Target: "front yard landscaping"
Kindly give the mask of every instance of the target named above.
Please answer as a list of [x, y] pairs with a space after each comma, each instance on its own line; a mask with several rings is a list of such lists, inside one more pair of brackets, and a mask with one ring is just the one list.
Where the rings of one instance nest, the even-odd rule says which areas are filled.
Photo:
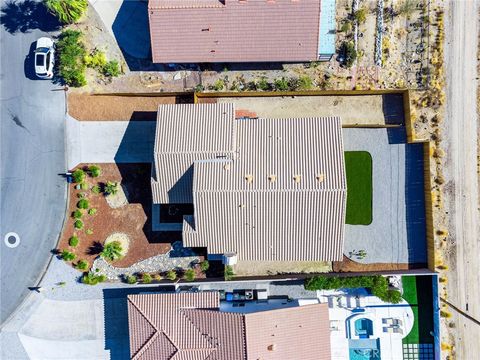
[[347, 181], [347, 198], [346, 223], [352, 225], [369, 225], [372, 221], [372, 194], [373, 190], [372, 183], [372, 157], [367, 151], [345, 151], [345, 165]]

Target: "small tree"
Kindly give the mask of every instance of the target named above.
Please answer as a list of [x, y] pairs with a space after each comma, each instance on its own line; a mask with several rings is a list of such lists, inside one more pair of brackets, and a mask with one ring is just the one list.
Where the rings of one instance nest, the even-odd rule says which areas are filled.
[[81, 183], [84, 181], [85, 177], [86, 176], [84, 171], [81, 169], [76, 169], [72, 174], [73, 181], [76, 183]]
[[113, 241], [105, 245], [100, 255], [104, 258], [108, 260], [113, 261], [118, 259], [122, 257], [122, 252], [123, 250], [119, 241]]
[[61, 23], [67, 24], [71, 24], [79, 21], [85, 12], [88, 6], [88, 0], [44, 0], [44, 4], [48, 11], [58, 18]]
[[166, 277], [168, 280], [175, 281], [177, 277], [177, 275], [175, 271], [176, 270], [170, 270], [166, 273]]
[[76, 255], [74, 253], [70, 252], [67, 250], [63, 250], [61, 254], [61, 258], [65, 261], [73, 261], [76, 257]]
[[76, 247], [79, 243], [79, 238], [75, 235], [73, 235], [69, 240], [69, 245], [73, 247]]
[[346, 41], [342, 43], [341, 50], [344, 56], [344, 63], [346, 67], [350, 68], [354, 63], [357, 57], [357, 53], [356, 52], [354, 43], [350, 41]]
[[104, 191], [105, 195], [115, 195], [118, 191], [118, 183], [116, 182], [107, 181], [106, 185], [105, 183]]
[[77, 219], [74, 223], [74, 227], [77, 229], [82, 229], [84, 226], [83, 221], [79, 219]]
[[89, 207], [89, 203], [87, 199], [80, 199], [77, 204], [77, 207], [80, 209], [88, 209]]
[[81, 260], [77, 263], [76, 268], [80, 270], [85, 270], [87, 269], [89, 265], [88, 261], [84, 260]]
[[58, 70], [59, 74], [68, 86], [79, 87], [86, 85], [85, 71], [86, 67], [83, 59], [86, 53], [85, 46], [82, 41], [82, 32], [68, 29], [62, 32], [57, 43], [58, 65]]
[[208, 271], [208, 270], [210, 266], [209, 262], [207, 261], [209, 260], [205, 260], [200, 263], [200, 268], [202, 272], [204, 272]]
[[189, 269], [185, 271], [184, 277], [187, 281], [191, 282], [195, 280], [196, 275], [194, 270], [193, 269]]
[[89, 165], [89, 172], [92, 177], [97, 177], [101, 175], [101, 168], [99, 166], [95, 165], [91, 165], [90, 167]]

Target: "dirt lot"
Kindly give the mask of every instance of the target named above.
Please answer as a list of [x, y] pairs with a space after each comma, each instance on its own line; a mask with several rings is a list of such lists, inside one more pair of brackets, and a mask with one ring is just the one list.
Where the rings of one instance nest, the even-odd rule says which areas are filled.
[[236, 276], [259, 276], [283, 274], [315, 273], [331, 272], [332, 270], [331, 263], [327, 262], [277, 262], [263, 261], [259, 262], [255, 261], [240, 261], [235, 265], [233, 266], [234, 272]]
[[68, 98], [68, 111], [71, 116], [78, 120], [89, 121], [108, 120], [117, 121], [121, 120], [125, 121], [134, 120], [155, 120], [158, 107], [161, 104], [172, 104], [180, 102], [180, 98], [173, 96], [141, 96], [137, 97], [123, 96], [112, 96], [92, 95], [84, 93], [69, 93]]
[[[96, 178], [87, 177], [86, 181], [89, 186], [89, 190], [75, 190], [75, 184], [69, 185], [70, 198], [69, 207], [70, 215], [76, 210], [79, 199], [78, 194], [82, 192], [86, 194], [85, 198], [90, 202], [89, 208], [95, 208], [97, 211], [95, 215], [89, 215], [85, 209], [81, 219], [84, 223], [84, 228], [80, 230], [74, 230], [74, 219], [71, 215], [66, 224], [59, 245], [59, 250], [68, 249], [78, 256], [75, 262], [84, 258], [91, 265], [101, 250], [102, 245], [106, 238], [113, 233], [120, 232], [127, 234], [130, 240], [129, 251], [125, 257], [115, 262], [117, 267], [127, 267], [139, 261], [155, 255], [169, 252], [171, 242], [181, 240], [181, 232], [152, 232], [149, 218], [151, 213], [151, 196], [149, 179], [150, 165], [146, 164], [101, 164], [102, 174]], [[107, 181], [113, 181], [121, 184], [127, 196], [128, 204], [122, 207], [114, 209], [110, 207], [102, 194], [93, 194], [91, 187]], [[75, 233], [79, 238], [79, 245], [74, 248], [69, 246], [68, 240]], [[87, 235], [87, 229], [91, 229], [93, 234]]]
[[[339, 262], [333, 262], [333, 272], [364, 272], [381, 271], [404, 270], [418, 268], [418, 266], [414, 266], [411, 264], [402, 264], [382, 263], [362, 264], [354, 261], [345, 256], [344, 255], [343, 261]], [[427, 267], [425, 265], [423, 268]]]
[[[217, 102], [235, 102], [237, 111], [246, 110], [255, 114], [259, 117], [272, 118], [303, 117], [326, 116], [340, 116], [342, 120], [343, 125], [365, 124], [372, 125], [396, 124], [403, 123], [403, 104], [402, 95], [396, 94], [391, 94], [387, 95], [369, 95], [347, 96], [308, 96], [288, 97], [284, 96], [272, 97], [233, 97], [217, 98]], [[211, 98], [200, 98], [198, 102], [203, 102], [204, 100], [211, 101]]]

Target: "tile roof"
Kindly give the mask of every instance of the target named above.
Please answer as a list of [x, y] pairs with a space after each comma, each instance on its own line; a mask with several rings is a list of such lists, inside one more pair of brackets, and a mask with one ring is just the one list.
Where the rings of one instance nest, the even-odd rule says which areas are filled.
[[318, 304], [245, 314], [224, 312], [219, 312], [219, 297], [217, 292], [202, 292], [198, 293], [166, 294], [144, 294], [128, 296], [128, 311], [131, 358], [140, 360], [208, 360], [279, 359], [325, 360], [330, 358], [330, 344], [328, 310], [328, 304]]
[[174, 0], [149, 0], [149, 19], [152, 54], [153, 62], [160, 63], [236, 62], [289, 61], [310, 61], [318, 59], [320, 11], [320, 0]]
[[[209, 144], [210, 152], [202, 153], [196, 147], [194, 153], [172, 154], [155, 153], [157, 178], [152, 184], [154, 202], [162, 202], [174, 198], [176, 203], [193, 201], [195, 214], [184, 226], [183, 238], [185, 247], [207, 247], [209, 253], [216, 254], [235, 252], [240, 260], [291, 261], [329, 261], [342, 259], [346, 196], [346, 189], [341, 122], [339, 118], [262, 119], [234, 119], [233, 104], [221, 104], [230, 118], [224, 117], [224, 113], [211, 110], [220, 104], [194, 104], [179, 108], [179, 116], [196, 116], [204, 108], [207, 113], [216, 114], [222, 119], [199, 117], [199, 123], [190, 127], [197, 138]], [[183, 135], [177, 129], [183, 129], [183, 120], [175, 121], [174, 104], [169, 113], [168, 126], [157, 132], [159, 139], [167, 137], [171, 140]], [[231, 137], [227, 135], [229, 131], [236, 136], [228, 143], [232, 146], [229, 152], [228, 146], [222, 139]], [[217, 138], [223, 145], [214, 151], [211, 143], [215, 143]], [[186, 111], [184, 107], [198, 107], [195, 111]], [[164, 122], [165, 118], [159, 117], [159, 122]], [[231, 122], [233, 126], [227, 126], [225, 122]], [[158, 114], [165, 114], [161, 108]]]

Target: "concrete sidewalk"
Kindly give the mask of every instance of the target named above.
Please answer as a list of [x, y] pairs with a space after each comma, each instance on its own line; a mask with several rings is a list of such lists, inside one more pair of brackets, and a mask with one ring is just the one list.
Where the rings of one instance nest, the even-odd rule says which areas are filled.
[[71, 169], [81, 163], [151, 163], [153, 159], [153, 147], [155, 136], [155, 129], [156, 125], [155, 121], [78, 121], [67, 115], [66, 124], [67, 150], [67, 158], [68, 168]]

